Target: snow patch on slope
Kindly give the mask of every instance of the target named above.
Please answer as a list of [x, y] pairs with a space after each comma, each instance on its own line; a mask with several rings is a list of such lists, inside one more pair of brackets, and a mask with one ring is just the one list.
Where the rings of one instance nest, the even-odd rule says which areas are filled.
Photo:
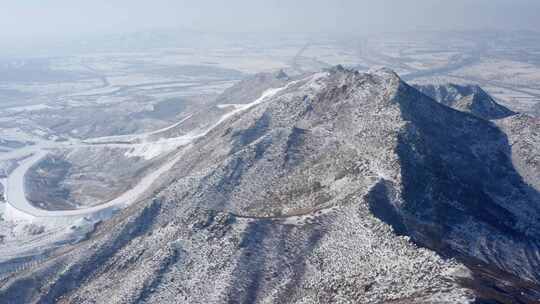
[[[199, 134], [189, 134], [175, 138], [161, 139], [157, 141], [140, 143], [135, 145], [129, 150], [125, 154], [126, 157], [143, 157], [146, 161], [171, 152], [180, 147], [188, 144], [196, 139], [206, 135], [224, 121], [238, 113], [244, 111], [261, 103], [274, 96], [287, 88], [290, 84], [280, 88], [274, 88], [266, 90], [258, 99], [251, 103], [247, 104], [239, 104], [217, 105], [221, 108], [228, 107], [234, 107], [234, 110], [222, 116], [213, 126]], [[159, 133], [173, 128], [191, 117], [191, 115], [185, 119], [174, 125], [152, 133], [153, 134]]]
[[177, 138], [161, 139], [157, 141], [151, 142], [147, 142], [133, 145], [133, 147], [124, 154], [127, 157], [140, 157], [146, 160], [150, 160], [155, 158], [169, 153], [175, 150], [192, 142], [198, 136], [185, 135]]

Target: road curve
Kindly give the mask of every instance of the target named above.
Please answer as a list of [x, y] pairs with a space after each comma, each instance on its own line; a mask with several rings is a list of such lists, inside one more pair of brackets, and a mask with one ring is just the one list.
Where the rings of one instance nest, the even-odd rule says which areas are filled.
[[[72, 210], [47, 210], [36, 207], [31, 204], [26, 197], [25, 190], [25, 176], [27, 171], [41, 160], [48, 155], [47, 148], [55, 148], [55, 145], [51, 143], [44, 143], [40, 145], [36, 145], [24, 150], [24, 156], [32, 155], [21, 161], [19, 165], [7, 178], [5, 191], [8, 208], [6, 209], [8, 216], [22, 217], [27, 216], [42, 218], [47, 217], [82, 217], [90, 215], [95, 215], [103, 213], [106, 216], [116, 210], [121, 209], [135, 202], [145, 193], [162, 174], [170, 170], [181, 157], [193, 140], [205, 136], [211, 130], [217, 127], [226, 120], [237, 113], [244, 111], [264, 101], [282, 91], [298, 81], [295, 81], [281, 88], [275, 88], [265, 91], [258, 99], [251, 103], [242, 105], [229, 113], [224, 115], [219, 121], [207, 130], [195, 136], [188, 136], [172, 139], [173, 140], [181, 139], [179, 146], [185, 147], [172, 158], [168, 160], [158, 168], [142, 178], [136, 186], [125, 192], [118, 197], [105, 203], [96, 206]], [[94, 145], [87, 142], [79, 143], [69, 143], [56, 144], [56, 147], [63, 146], [65, 147], [90, 146]], [[117, 146], [117, 144], [105, 143], [102, 146]], [[123, 147], [137, 145], [135, 144], [119, 144]], [[185, 119], [179, 123], [176, 123], [173, 127], [186, 120]], [[145, 136], [148, 134], [141, 134]]]
[[23, 213], [36, 217], [79, 217], [102, 212], [113, 211], [129, 205], [137, 200], [144, 192], [148, 190], [156, 179], [162, 174], [171, 169], [176, 162], [180, 159], [183, 153], [180, 153], [149, 174], [142, 178], [137, 185], [116, 198], [103, 204], [97, 206], [84, 208], [85, 209], [51, 211], [39, 208], [32, 205], [26, 197], [24, 188], [26, 172], [34, 165], [44, 158], [49, 152], [40, 150], [22, 162], [9, 176], [6, 183], [6, 200], [11, 207]]

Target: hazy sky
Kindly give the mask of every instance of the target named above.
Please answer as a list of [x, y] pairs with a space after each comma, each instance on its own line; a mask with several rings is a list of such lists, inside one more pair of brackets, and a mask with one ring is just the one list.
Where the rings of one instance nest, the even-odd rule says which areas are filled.
[[334, 31], [366, 33], [370, 32], [424, 29], [511, 28], [540, 30], [540, 0], [534, 0], [271, 0], [91, 0], [2, 0], [0, 11], [0, 39], [12, 39], [24, 37], [43, 37], [50, 35], [77, 35], [82, 33], [135, 31], [144, 29], [160, 27], [183, 27], [200, 30], [237, 32], [242, 31], [272, 31], [301, 32]]

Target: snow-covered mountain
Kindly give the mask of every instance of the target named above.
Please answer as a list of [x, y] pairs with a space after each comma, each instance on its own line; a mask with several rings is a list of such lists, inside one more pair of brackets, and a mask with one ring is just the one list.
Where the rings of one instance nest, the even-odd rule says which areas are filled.
[[441, 84], [432, 85], [427, 84], [425, 85], [415, 85], [415, 88], [439, 102], [460, 111], [468, 112], [479, 117], [486, 119], [499, 119], [514, 115], [515, 113], [498, 103], [487, 93], [483, 89], [476, 85]]
[[[292, 79], [282, 75], [259, 81], [257, 97], [250, 103], [241, 97], [253, 91], [248, 80], [221, 97], [236, 108], [191, 144], [177, 151], [180, 159], [145, 199], [100, 225], [87, 241], [67, 247], [39, 266], [5, 280], [0, 290], [0, 298], [16, 302], [57, 303], [474, 303], [535, 303], [540, 297], [540, 196], [536, 172], [522, 175], [530, 158], [538, 159], [538, 149], [525, 150], [528, 145], [539, 147], [533, 120], [520, 121], [519, 128], [510, 116], [506, 124], [498, 126], [488, 120], [454, 110], [432, 99], [404, 82], [392, 71], [383, 70], [361, 73], [337, 67], [331, 70]], [[523, 153], [516, 153], [511, 142], [519, 142]]]

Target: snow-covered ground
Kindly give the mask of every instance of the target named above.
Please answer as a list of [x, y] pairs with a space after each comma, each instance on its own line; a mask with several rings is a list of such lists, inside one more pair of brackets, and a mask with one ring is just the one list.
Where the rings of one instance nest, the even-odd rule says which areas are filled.
[[[76, 240], [82, 238], [87, 232], [91, 230], [94, 224], [113, 215], [115, 211], [126, 207], [142, 198], [143, 194], [147, 192], [158, 178], [173, 167], [176, 162], [182, 158], [186, 146], [196, 139], [204, 136], [214, 128], [218, 128], [221, 123], [239, 112], [244, 111], [265, 101], [289, 87], [285, 87], [267, 90], [255, 101], [248, 104], [238, 105], [207, 130], [174, 138], [163, 138], [153, 141], [148, 140], [151, 135], [157, 135], [176, 127], [191, 118], [191, 115], [168, 127], [151, 132], [120, 137], [99, 138], [82, 142], [74, 140], [66, 142], [57, 142], [45, 141], [0, 155], [3, 160], [18, 159], [19, 164], [2, 183], [5, 190], [6, 203], [1, 206], [0, 210], [2, 217], [0, 228], [10, 230], [10, 235], [4, 241], [8, 249], [4, 250], [0, 253], [0, 262], [9, 260], [17, 257], [38, 255], [45, 249], [54, 248], [57, 244], [70, 240]], [[133, 187], [112, 200], [96, 206], [72, 210], [46, 210], [33, 206], [26, 197], [25, 190], [25, 176], [29, 169], [48, 155], [48, 149], [85, 146], [100, 147], [129, 147], [125, 155], [129, 157], [141, 157], [148, 160], [168, 155], [176, 150], [177, 152], [144, 177]], [[130, 140], [134, 143], [118, 143], [119, 140]], [[36, 234], [29, 235], [29, 230]]]
[[[219, 80], [206, 76], [181, 75], [174, 72], [156, 72], [155, 68], [172, 67], [174, 71], [182, 66], [191, 66], [223, 68], [248, 73], [266, 72], [281, 69], [299, 69], [308, 71], [335, 64], [364, 68], [375, 64], [388, 66], [407, 74], [415, 69], [424, 70], [436, 69], [452, 64], [454, 57], [475, 48], [467, 38], [463, 41], [450, 40], [451, 47], [443, 52], [438, 50], [442, 47], [419, 41], [414, 42], [408, 37], [398, 37], [385, 42], [382, 38], [368, 38], [360, 47], [355, 44], [343, 45], [330, 40], [312, 44], [299, 40], [274, 47], [263, 47], [255, 44], [251, 47], [196, 48], [180, 47], [156, 51], [95, 53], [76, 57], [54, 59], [51, 65], [54, 69], [96, 73], [94, 77], [75, 81], [30, 83], [0, 83], [0, 90], [13, 90], [34, 96], [17, 105], [1, 111], [0, 123], [9, 127], [0, 127], [0, 138], [21, 141], [30, 141], [36, 144], [0, 153], [0, 162], [10, 162], [10, 167], [19, 163], [6, 179], [0, 180], [6, 192], [7, 203], [0, 203], [0, 235], [5, 233], [5, 242], [0, 252], [0, 262], [29, 254], [37, 253], [36, 248], [46, 248], [67, 240], [73, 240], [92, 229], [95, 222], [111, 215], [115, 210], [136, 202], [164, 172], [168, 171], [183, 154], [184, 148], [214, 128], [219, 128], [222, 122], [276, 95], [287, 87], [269, 90], [251, 104], [222, 104], [217, 107], [229, 111], [207, 130], [199, 130], [174, 138], [159, 138], [161, 134], [176, 128], [192, 117], [187, 113], [182, 113], [184, 118], [173, 124], [160, 128], [171, 121], [144, 121], [144, 127], [129, 135], [98, 137], [103, 134], [121, 134], [125, 133], [105, 132], [80, 138], [96, 137], [81, 141], [54, 142], [47, 127], [33, 123], [26, 113], [79, 107], [93, 107], [113, 111], [113, 106], [120, 105], [131, 110], [151, 108], [157, 100], [174, 97], [209, 95], [219, 93], [234, 84], [236, 76]], [[119, 148], [125, 157], [136, 157], [158, 163], [156, 169], [144, 176], [132, 187], [115, 198], [98, 206], [76, 210], [48, 211], [34, 207], [27, 201], [24, 189], [24, 177], [27, 171], [52, 149], [84, 148], [89, 146]], [[470, 66], [459, 69], [450, 74], [437, 74], [447, 82], [469, 82], [473, 78], [493, 80], [492, 86], [487, 87], [489, 92], [505, 102], [510, 108], [524, 111], [530, 108], [535, 95], [540, 94], [534, 87], [524, 87], [517, 91], [501, 87], [498, 83], [522, 85], [538, 83], [540, 70], [531, 63], [522, 63], [509, 59], [484, 59]], [[84, 132], [84, 128], [77, 125], [58, 136], [69, 137]], [[29, 234], [26, 227], [44, 227], [43, 232], [35, 235]], [[289, 219], [295, 223], [309, 221], [309, 217], [300, 216]], [[141, 96], [147, 98], [137, 104], [133, 99]], [[510, 71], [505, 78], [499, 74], [501, 70]], [[140, 130], [151, 130], [153, 125], [160, 129], [144, 133]], [[428, 75], [427, 81], [432, 82], [434, 75]], [[298, 54], [298, 62], [291, 63]], [[24, 124], [26, 129], [17, 127]], [[311, 84], [318, 85], [314, 79]], [[65, 119], [73, 120], [76, 116]]]
[[143, 193], [150, 188], [151, 184], [163, 173], [173, 166], [181, 153], [173, 158], [144, 178], [134, 187], [117, 198], [98, 206], [75, 210], [53, 211], [41, 209], [34, 206], [27, 200], [24, 187], [24, 180], [26, 172], [48, 154], [47, 149], [73, 146], [96, 145], [107, 147], [132, 147], [125, 154], [129, 157], [142, 157], [148, 160], [168, 154], [177, 149], [190, 144], [194, 140], [204, 136], [213, 129], [219, 126], [222, 122], [236, 114], [259, 104], [274, 96], [296, 82], [293, 82], [284, 87], [266, 90], [258, 99], [249, 104], [235, 105], [235, 109], [226, 114], [208, 130], [195, 134], [189, 134], [174, 138], [162, 138], [156, 141], [147, 141], [149, 136], [161, 133], [178, 126], [189, 119], [191, 115], [172, 125], [162, 129], [147, 133], [116, 137], [99, 138], [81, 143], [76, 141], [57, 143], [44, 141], [38, 144], [0, 155], [5, 160], [16, 158], [17, 159], [31, 155], [20, 162], [18, 167], [9, 174], [6, 184], [6, 196], [8, 205], [5, 213], [6, 219], [13, 219], [37, 217], [74, 217], [87, 216], [105, 210], [128, 205], [132, 203]]
[[22, 106], [16, 107], [11, 107], [5, 110], [5, 112], [12, 113], [17, 112], [32, 111], [36, 111], [52, 108], [48, 105], [44, 104], [35, 104], [33, 105]]
[[127, 157], [140, 157], [146, 160], [150, 160], [166, 154], [170, 153], [175, 150], [182, 146], [186, 145], [193, 141], [195, 137], [190, 135], [186, 135], [175, 138], [165, 139], [160, 139], [156, 141], [150, 142], [144, 142], [137, 144], [133, 145], [133, 147], [124, 154]]
[[[0, 262], [9, 260], [14, 258], [39, 254], [44, 250], [53, 248], [64, 242], [83, 238], [92, 228], [94, 224], [113, 215], [116, 210], [121, 209], [137, 201], [153, 184], [155, 180], [174, 165], [183, 154], [180, 153], [168, 160], [144, 177], [133, 187], [114, 199], [98, 206], [74, 210], [49, 211], [33, 206], [26, 197], [25, 190], [25, 175], [28, 170], [46, 156], [48, 152], [44, 147], [51, 148], [52, 145], [32, 146], [19, 153], [13, 153], [9, 155], [18, 158], [22, 155], [32, 155], [19, 162], [18, 167], [10, 173], [7, 179], [1, 179], [4, 187], [6, 202], [0, 206], [0, 232], [9, 234], [4, 236], [4, 249], [0, 251]], [[165, 151], [153, 151], [152, 156], [164, 155]], [[176, 141], [174, 147], [178, 148], [181, 143]], [[185, 139], [182, 143], [186, 145], [190, 141]], [[149, 156], [149, 151], [145, 151], [145, 156]], [[28, 230], [37, 231], [29, 234]], [[62, 143], [58, 147], [66, 144]], [[152, 146], [149, 144], [144, 147]], [[133, 149], [142, 149], [137, 147]]]

